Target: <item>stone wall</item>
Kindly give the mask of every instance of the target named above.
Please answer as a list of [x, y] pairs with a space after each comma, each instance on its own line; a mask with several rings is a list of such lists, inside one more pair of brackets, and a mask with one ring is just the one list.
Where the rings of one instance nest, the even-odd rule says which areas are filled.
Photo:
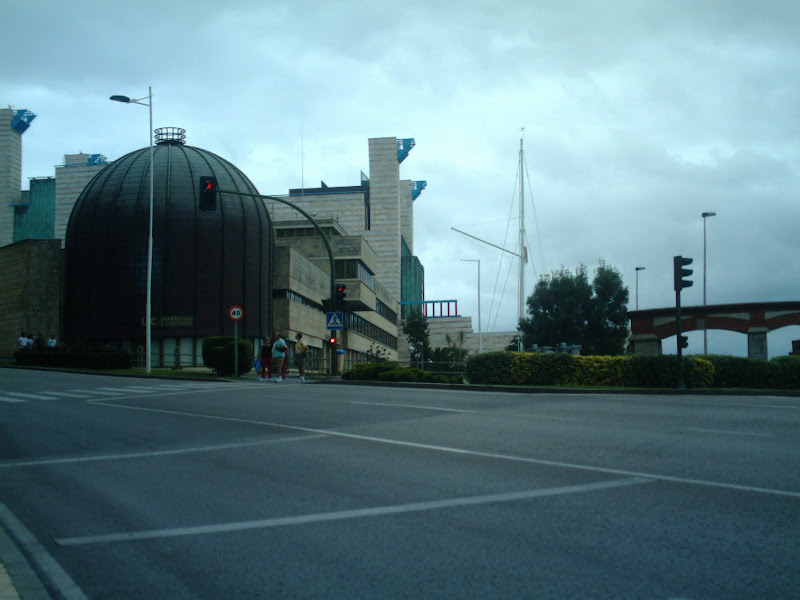
[[0, 248], [0, 328], [0, 356], [13, 356], [21, 330], [36, 336], [40, 331], [46, 340], [52, 332], [60, 341], [61, 309], [63, 290], [63, 254], [60, 240], [27, 240]]

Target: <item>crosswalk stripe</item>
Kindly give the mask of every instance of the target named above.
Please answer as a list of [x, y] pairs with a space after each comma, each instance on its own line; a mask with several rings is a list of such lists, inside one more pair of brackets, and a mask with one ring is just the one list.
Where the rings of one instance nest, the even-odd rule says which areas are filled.
[[0, 398], [0, 402], [13, 403], [25, 402], [29, 399], [50, 401], [68, 398], [85, 399], [98, 396], [119, 396], [132, 393], [137, 394], [155, 393], [161, 391], [172, 391], [191, 390], [201, 388], [228, 386], [223, 382], [181, 382], [174, 384], [160, 384], [149, 386], [140, 386], [108, 387], [89, 389], [71, 389], [67, 391], [57, 391], [47, 390], [37, 394], [6, 391]]
[[59, 398], [53, 396], [48, 396], [44, 394], [32, 394], [17, 392], [12, 392], [8, 391], [4, 393], [9, 396], [15, 397], [20, 396], [18, 397], [26, 398], [44, 400], [55, 400]]
[[77, 392], [85, 394], [104, 396], [111, 395], [124, 395], [124, 392], [116, 391], [109, 391], [107, 388], [106, 391], [97, 391], [97, 389], [93, 390], [77, 389], [72, 389], [71, 392]]

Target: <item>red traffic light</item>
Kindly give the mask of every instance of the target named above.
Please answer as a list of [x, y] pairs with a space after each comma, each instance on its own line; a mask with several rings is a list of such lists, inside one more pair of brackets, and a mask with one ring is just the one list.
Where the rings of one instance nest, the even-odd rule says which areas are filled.
[[330, 344], [336, 344], [337, 342], [337, 340], [335, 336], [331, 336], [329, 339]]
[[217, 207], [217, 181], [215, 177], [208, 176], [200, 177], [200, 196], [198, 205], [199, 211], [215, 211]]

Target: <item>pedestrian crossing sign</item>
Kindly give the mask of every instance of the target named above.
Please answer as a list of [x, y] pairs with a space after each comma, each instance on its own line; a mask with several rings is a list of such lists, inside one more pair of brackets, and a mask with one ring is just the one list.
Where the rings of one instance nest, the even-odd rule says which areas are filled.
[[342, 312], [327, 312], [326, 315], [326, 329], [331, 330], [344, 330], [344, 321]]

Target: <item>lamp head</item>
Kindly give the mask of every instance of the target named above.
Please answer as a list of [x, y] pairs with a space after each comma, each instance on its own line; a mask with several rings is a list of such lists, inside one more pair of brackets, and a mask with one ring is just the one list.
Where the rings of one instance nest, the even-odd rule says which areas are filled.
[[131, 103], [131, 98], [128, 97], [123, 95], [112, 95], [109, 100], [125, 103]]
[[716, 212], [703, 212], [701, 216], [704, 218], [716, 216]]

